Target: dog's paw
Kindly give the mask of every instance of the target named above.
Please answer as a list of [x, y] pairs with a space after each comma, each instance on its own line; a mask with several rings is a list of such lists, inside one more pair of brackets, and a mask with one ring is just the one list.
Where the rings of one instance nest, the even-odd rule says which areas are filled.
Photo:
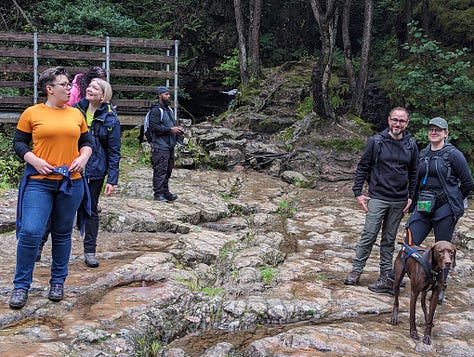
[[425, 335], [423, 341], [424, 344], [431, 345], [431, 343], [432, 341], [430, 336], [429, 335]]
[[392, 316], [390, 323], [393, 325], [398, 325], [399, 322], [398, 317]]
[[411, 330], [410, 335], [414, 340], [418, 340], [420, 339], [418, 334], [417, 331], [412, 331]]

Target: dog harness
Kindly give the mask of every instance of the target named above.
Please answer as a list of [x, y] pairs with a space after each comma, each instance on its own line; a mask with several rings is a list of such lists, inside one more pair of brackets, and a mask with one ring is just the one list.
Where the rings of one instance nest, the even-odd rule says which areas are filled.
[[417, 250], [405, 243], [399, 243], [403, 245], [401, 249], [406, 255], [403, 261], [404, 269], [410, 277], [410, 273], [406, 265], [406, 261], [411, 257], [415, 259], [418, 263], [422, 265], [424, 271], [427, 279], [428, 285], [434, 287], [436, 282], [440, 279], [441, 275], [441, 271], [438, 272], [433, 270], [428, 262], [427, 257], [430, 251], [426, 251], [422, 254]]

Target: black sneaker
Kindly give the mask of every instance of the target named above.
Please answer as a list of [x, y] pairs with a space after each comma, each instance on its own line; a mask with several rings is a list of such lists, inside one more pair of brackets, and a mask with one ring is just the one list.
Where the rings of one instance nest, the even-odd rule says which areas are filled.
[[62, 300], [64, 296], [63, 284], [58, 283], [54, 283], [50, 285], [50, 289], [48, 295], [48, 299], [55, 302], [58, 302]]
[[12, 292], [9, 304], [10, 308], [16, 309], [20, 309], [25, 306], [28, 296], [28, 291], [25, 289], [19, 288], [15, 288]]

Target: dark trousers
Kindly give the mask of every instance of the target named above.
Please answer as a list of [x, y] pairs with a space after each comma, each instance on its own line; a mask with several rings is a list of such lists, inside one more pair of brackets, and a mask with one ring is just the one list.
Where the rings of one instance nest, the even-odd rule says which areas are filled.
[[457, 221], [457, 220], [453, 215], [449, 203], [445, 203], [440, 207], [436, 209], [432, 216], [427, 216], [420, 213], [415, 209], [407, 223], [407, 227], [411, 234], [412, 242], [409, 241], [408, 232], [404, 242], [414, 245], [421, 245], [429, 233], [432, 229], [435, 237], [435, 242], [443, 240], [451, 242], [452, 238]]
[[85, 233], [83, 245], [84, 245], [84, 253], [95, 253], [96, 251], [98, 231], [99, 229], [99, 221], [98, 206], [99, 198], [104, 182], [104, 178], [100, 179], [90, 180], [88, 184], [91, 198], [91, 217], [86, 221], [85, 228]]
[[163, 195], [169, 193], [169, 187], [168, 183], [174, 166], [174, 148], [172, 149], [154, 149], [152, 153], [151, 159], [153, 170], [153, 186], [154, 196], [156, 199], [159, 195]]

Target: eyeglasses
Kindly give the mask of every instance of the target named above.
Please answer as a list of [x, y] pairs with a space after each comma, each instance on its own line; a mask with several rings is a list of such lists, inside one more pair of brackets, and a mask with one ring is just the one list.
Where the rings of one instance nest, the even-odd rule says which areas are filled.
[[437, 127], [430, 127], [429, 129], [428, 127], [428, 132], [439, 133], [444, 130], [444, 129]]
[[404, 119], [392, 118], [390, 118], [390, 122], [391, 121], [394, 123], [398, 123], [402, 125], [408, 124], [407, 123], [408, 121]]
[[66, 88], [70, 88], [72, 87], [71, 83], [67, 82], [63, 82], [65, 83], [52, 83], [48, 85], [55, 86], [57, 85], [62, 87], [66, 89]]

